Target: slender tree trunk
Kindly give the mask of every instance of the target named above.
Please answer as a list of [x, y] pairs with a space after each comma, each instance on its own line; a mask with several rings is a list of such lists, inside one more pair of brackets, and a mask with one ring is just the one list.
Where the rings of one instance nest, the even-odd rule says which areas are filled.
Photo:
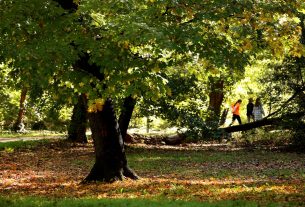
[[20, 128], [24, 128], [20, 126], [23, 125], [23, 121], [25, 110], [25, 103], [27, 92], [28, 91], [26, 87], [24, 87], [21, 92], [21, 94], [19, 104], [19, 110], [16, 122], [14, 123], [13, 130], [16, 131], [23, 130]]
[[225, 108], [222, 113], [220, 118], [219, 125], [220, 126], [224, 124], [225, 124], [226, 118], [229, 111], [229, 109], [227, 108]]
[[73, 112], [68, 130], [68, 140], [74, 142], [83, 143], [87, 143], [86, 131], [87, 127], [88, 112], [87, 111], [88, 108], [87, 103], [87, 98], [85, 94], [81, 94], [78, 98], [78, 102], [74, 105]]
[[130, 96], [129, 96], [125, 98], [122, 109], [119, 119], [119, 125], [124, 142], [126, 137], [127, 131], [132, 115], [136, 103], [136, 99], [135, 99]]
[[220, 116], [221, 111], [221, 107], [224, 97], [224, 82], [222, 79], [210, 77], [209, 80], [210, 87], [209, 98], [208, 117], [206, 118], [206, 122], [209, 123], [214, 123], [218, 124]]
[[138, 176], [128, 167], [122, 137], [117, 120], [116, 119], [111, 99], [107, 99], [103, 107], [102, 111], [98, 111], [94, 113], [89, 113], [89, 121], [92, 133], [92, 137], [94, 141], [95, 153], [95, 163], [89, 174], [85, 179], [84, 182], [93, 181], [97, 181], [112, 182], [118, 180], [122, 180], [124, 176], [129, 177], [133, 179], [138, 179]]

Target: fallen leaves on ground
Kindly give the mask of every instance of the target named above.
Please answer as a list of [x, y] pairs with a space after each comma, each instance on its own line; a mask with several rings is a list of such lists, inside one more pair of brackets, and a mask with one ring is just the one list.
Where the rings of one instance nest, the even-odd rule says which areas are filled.
[[229, 200], [250, 200], [262, 202], [288, 202], [305, 203], [305, 154], [277, 153], [272, 158], [273, 152], [221, 151], [211, 151], [211, 145], [207, 149], [203, 146], [194, 148], [188, 147], [169, 148], [163, 149], [156, 146], [152, 148], [130, 145], [127, 150], [127, 157], [131, 157], [131, 162], [135, 171], [140, 175], [141, 179], [137, 181], [126, 180], [109, 184], [103, 183], [79, 184], [89, 172], [94, 162], [94, 153], [92, 144], [73, 144], [62, 141], [56, 141], [38, 146], [33, 149], [21, 149], [10, 152], [0, 151], [0, 195], [5, 195], [57, 197], [127, 198], [148, 198], [152, 199], [167, 198], [178, 200], [197, 200], [202, 201]]

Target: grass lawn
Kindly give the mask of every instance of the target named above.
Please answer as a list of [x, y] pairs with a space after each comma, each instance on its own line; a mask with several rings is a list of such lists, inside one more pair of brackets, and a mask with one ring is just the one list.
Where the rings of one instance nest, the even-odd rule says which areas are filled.
[[93, 183], [89, 185], [80, 185], [82, 180], [89, 172], [94, 162], [93, 144], [73, 144], [63, 141], [53, 141], [41, 142], [37, 144], [30, 144], [25, 147], [19, 147], [2, 148], [0, 155], [0, 206], [305, 206], [305, 154], [289, 153], [273, 151], [234, 149], [230, 147], [218, 148], [203, 146], [193, 146], [175, 147], [140, 145], [129, 145], [126, 151], [129, 164], [139, 175], [141, 179], [137, 181], [126, 180], [110, 184], [102, 183]]
[[[185, 201], [165, 200], [161, 200], [127, 199], [68, 199], [52, 199], [34, 198], [28, 197], [26, 198], [0, 198], [0, 206], [15, 207], [30, 207], [34, 206], [45, 207], [73, 207], [77, 206], [82, 207], [99, 207], [103, 206], [128, 207], [161, 207], [159, 206], [166, 207], [258, 207], [259, 205], [254, 202], [244, 201], [229, 201], [207, 202]], [[266, 206], [275, 207], [279, 205], [270, 203]]]
[[32, 137], [40, 137], [57, 136], [62, 136], [65, 134], [63, 133], [56, 132], [54, 131], [43, 130], [40, 130], [36, 131], [27, 131], [23, 133], [17, 133], [9, 131], [1, 131], [0, 136], [0, 141], [1, 139], [2, 138], [15, 138]]

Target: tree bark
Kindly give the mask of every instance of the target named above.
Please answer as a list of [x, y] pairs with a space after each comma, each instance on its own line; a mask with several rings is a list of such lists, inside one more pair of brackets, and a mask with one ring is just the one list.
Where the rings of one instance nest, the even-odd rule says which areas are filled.
[[209, 80], [210, 89], [209, 96], [208, 116], [206, 119], [206, 122], [209, 123], [216, 123], [218, 124], [221, 111], [221, 107], [224, 97], [224, 82], [222, 79], [210, 77]]
[[73, 112], [68, 130], [68, 140], [74, 142], [83, 143], [87, 143], [88, 141], [86, 135], [87, 124], [88, 114], [87, 110], [88, 108], [87, 98], [85, 94], [81, 94], [78, 98], [78, 102], [74, 105]]
[[123, 105], [119, 119], [119, 124], [121, 132], [124, 142], [126, 141], [126, 137], [128, 128], [132, 115], [136, 103], [136, 99], [135, 99], [130, 96], [129, 96], [124, 99], [124, 101]]
[[24, 87], [21, 92], [21, 94], [19, 104], [19, 110], [18, 115], [16, 121], [13, 126], [13, 130], [16, 131], [16, 132], [21, 130], [24, 129], [23, 121], [25, 110], [25, 103], [27, 92], [28, 91], [26, 87]]
[[227, 108], [225, 108], [222, 113], [221, 118], [220, 116], [219, 126], [223, 125], [224, 123], [225, 125], [226, 118], [229, 111], [229, 109]]
[[107, 99], [103, 107], [102, 111], [98, 111], [94, 113], [89, 113], [89, 121], [92, 133], [92, 137], [94, 141], [95, 153], [95, 163], [89, 174], [85, 179], [84, 182], [95, 181], [112, 182], [118, 180], [122, 180], [124, 176], [134, 179], [138, 179], [138, 176], [128, 167], [122, 137], [117, 120], [116, 119], [111, 99]]

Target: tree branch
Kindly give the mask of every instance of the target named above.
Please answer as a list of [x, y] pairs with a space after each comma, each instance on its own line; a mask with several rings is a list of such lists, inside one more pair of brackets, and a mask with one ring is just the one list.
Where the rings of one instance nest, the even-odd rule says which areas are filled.
[[223, 128], [219, 128], [221, 129], [228, 133], [240, 131], [245, 131], [260, 127], [265, 126], [271, 125], [276, 126], [284, 126], [288, 128], [289, 128], [289, 123], [292, 123], [299, 119], [305, 115], [305, 112], [300, 112], [296, 113], [286, 114], [281, 117], [275, 118], [271, 118], [269, 119], [265, 118], [261, 120], [253, 122], [240, 125], [237, 125], [229, 127]]
[[64, 10], [70, 10], [68, 11], [73, 12], [77, 10], [78, 8], [78, 4], [74, 3], [74, 1], [72, 0], [52, 0], [58, 3]]
[[290, 102], [295, 98], [302, 92], [305, 91], [305, 89], [303, 88], [299, 90], [296, 90], [294, 94], [287, 100], [286, 100], [282, 106], [277, 110], [272, 113], [271, 112], [268, 116], [264, 117], [266, 118], [270, 117], [278, 113]]

